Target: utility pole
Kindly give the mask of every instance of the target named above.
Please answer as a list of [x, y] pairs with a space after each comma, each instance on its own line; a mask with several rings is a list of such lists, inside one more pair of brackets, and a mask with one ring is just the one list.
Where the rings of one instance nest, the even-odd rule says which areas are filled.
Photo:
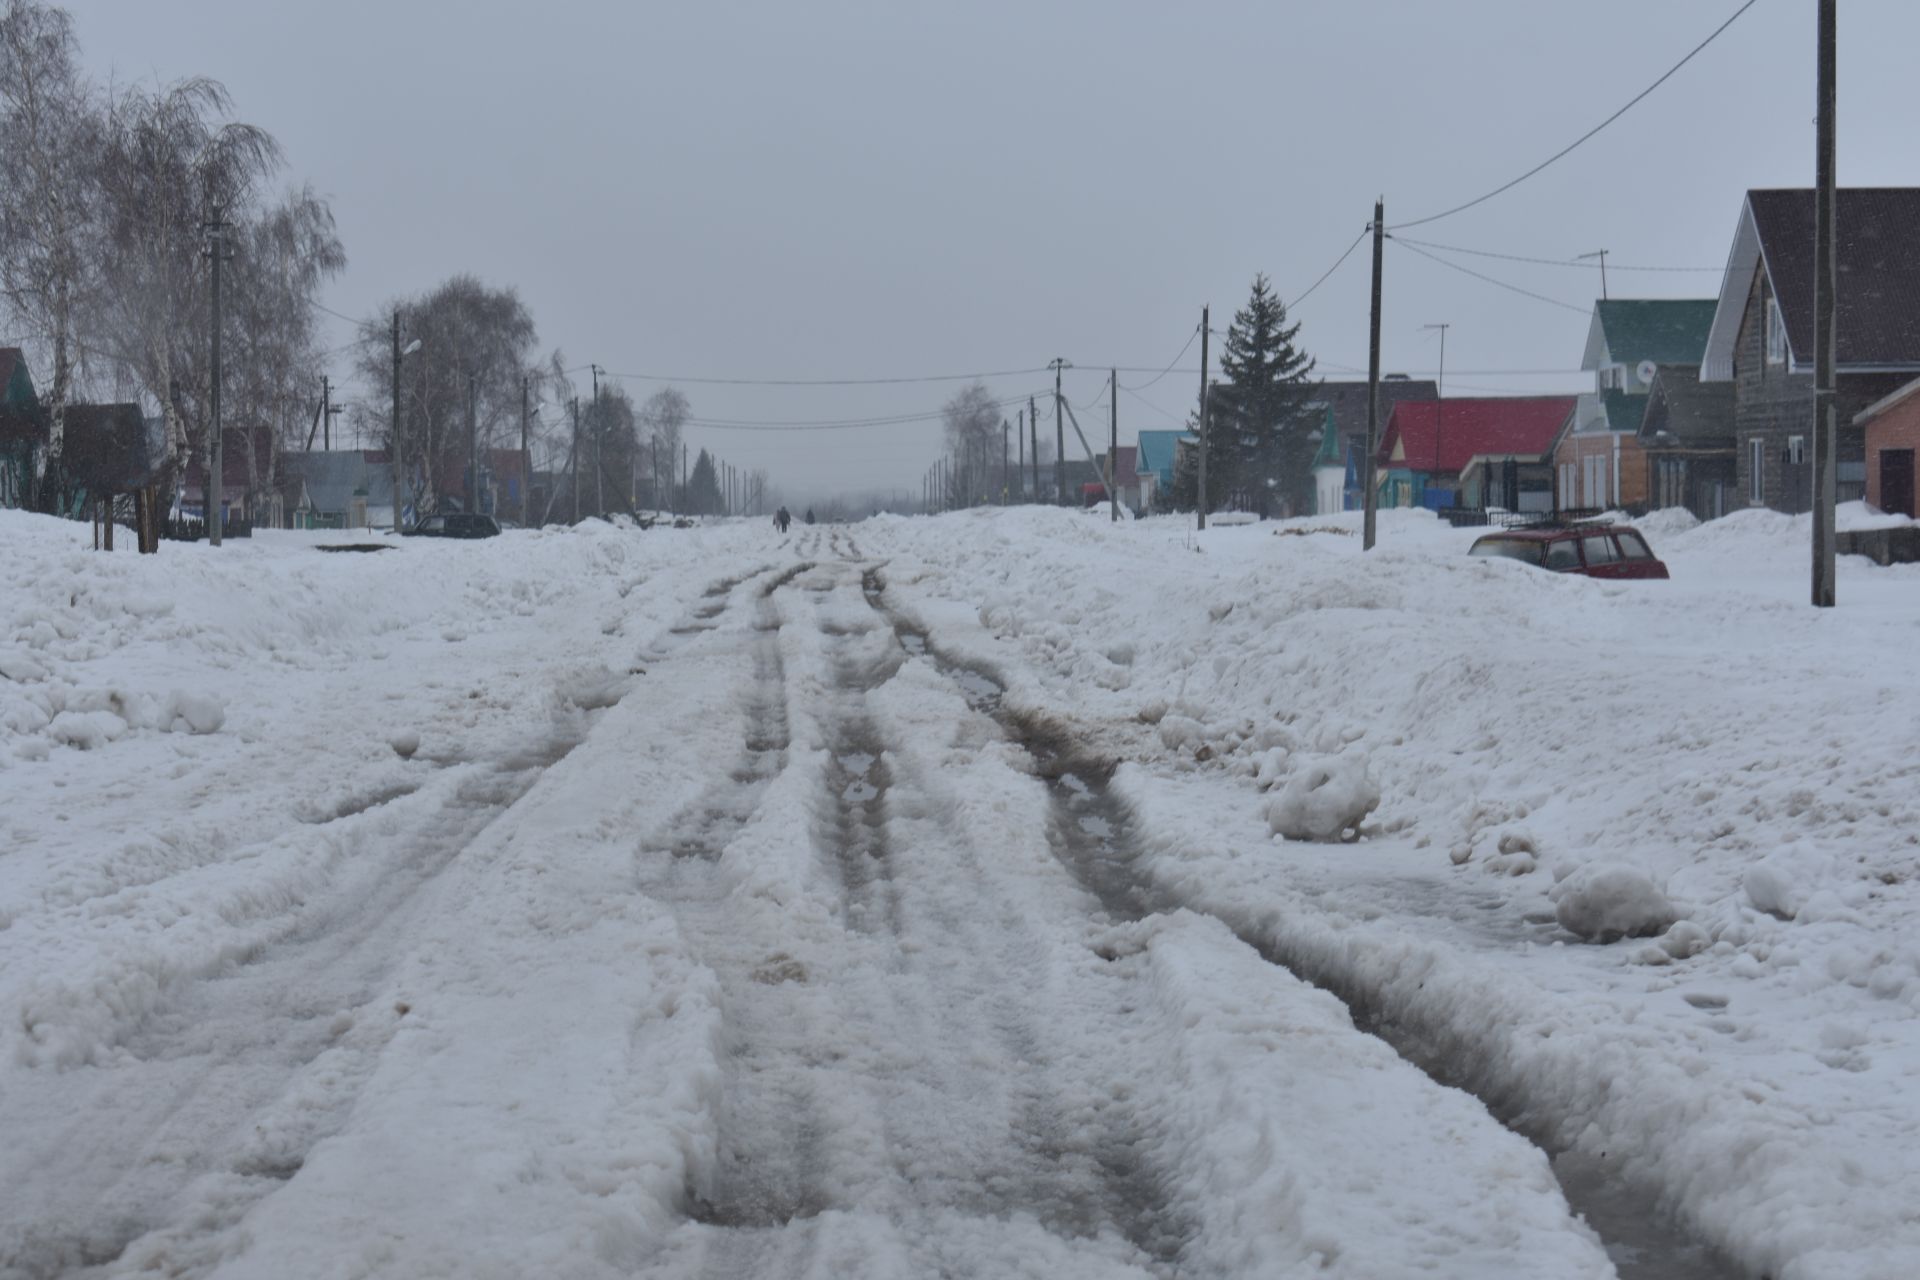
[[605, 516], [604, 484], [604, 446], [605, 424], [600, 400], [599, 379], [601, 371], [596, 363], [590, 366], [593, 379], [593, 402], [596, 486], [596, 513]]
[[480, 510], [479, 495], [480, 466], [477, 451], [477, 372], [470, 372], [467, 414], [468, 454], [468, 483], [466, 495], [467, 511], [476, 513]]
[[210, 442], [206, 485], [204, 489], [209, 545], [216, 547], [221, 546], [224, 518], [223, 470], [222, 375], [221, 264], [226, 255], [224, 237], [226, 226], [222, 208], [216, 205], [206, 229], [210, 238], [208, 253], [211, 263]]
[[580, 440], [578, 399], [576, 395], [570, 399], [570, 411], [572, 426], [572, 455], [570, 459], [570, 468], [572, 472], [573, 506], [570, 523], [578, 523], [580, 519], [581, 500], [579, 466], [579, 448]]
[[1118, 497], [1115, 485], [1117, 470], [1117, 369], [1110, 369], [1110, 445], [1108, 456], [1106, 483], [1110, 500], [1110, 520], [1118, 523]]
[[1817, 95], [1815, 340], [1816, 368], [1814, 403], [1815, 467], [1811, 602], [1815, 607], [1828, 608], [1835, 606], [1835, 520], [1837, 453], [1836, 384], [1837, 343], [1835, 322], [1837, 297], [1835, 130], [1837, 19], [1837, 0], [1820, 0], [1818, 12]]
[[1072, 367], [1069, 361], [1056, 357], [1050, 364], [1056, 376], [1055, 409], [1057, 453], [1055, 467], [1056, 489], [1056, 502], [1063, 506], [1067, 505], [1065, 452], [1064, 447], [1064, 413], [1062, 407], [1064, 400], [1061, 387], [1061, 375], [1064, 368]]
[[532, 475], [529, 444], [530, 428], [530, 378], [523, 372], [522, 387], [522, 420], [521, 445], [523, 473], [521, 484], [521, 524], [523, 528], [529, 524], [529, 506]]
[[1024, 478], [1027, 472], [1026, 451], [1026, 423], [1024, 411], [1017, 411], [1015, 433], [1017, 441], [1018, 461], [1018, 473]]
[[401, 404], [401, 380], [400, 314], [397, 307], [393, 316], [391, 330], [392, 352], [392, 406], [390, 424], [391, 460], [393, 472], [394, 531], [397, 536], [403, 529], [403, 511], [406, 486], [402, 447]]
[[1002, 488], [1000, 505], [1005, 506], [1011, 502], [1011, 457], [1008, 436], [1010, 424], [1003, 416], [1002, 431], [1003, 456], [1002, 461]]
[[323, 375], [322, 418], [322, 437], [323, 451], [331, 451], [330, 430], [333, 411], [330, 399], [330, 380], [327, 375]]
[[1030, 396], [1027, 414], [1027, 422], [1030, 439], [1031, 478], [1032, 486], [1031, 501], [1038, 503], [1041, 497], [1037, 425], [1037, 413], [1035, 397]]
[[1376, 543], [1377, 499], [1376, 489], [1378, 436], [1383, 242], [1384, 238], [1383, 207], [1385, 201], [1381, 198], [1376, 200], [1372, 226], [1373, 238], [1369, 370], [1369, 388], [1363, 505], [1363, 550], [1371, 550]]
[[1208, 346], [1210, 334], [1210, 305], [1203, 305], [1201, 332], [1201, 376], [1199, 418], [1199, 437], [1196, 485], [1197, 530], [1205, 531], [1208, 506], [1207, 469], [1209, 446], [1209, 365]]
[[655, 512], [661, 511], [660, 496], [660, 482], [658, 436], [650, 441], [651, 459], [652, 463], [651, 472], [651, 483], [650, 504]]
[[1610, 251], [1605, 248], [1594, 252], [1578, 255], [1576, 260], [1598, 259], [1604, 300], [1608, 298], [1607, 284], [1605, 266], [1605, 261]]

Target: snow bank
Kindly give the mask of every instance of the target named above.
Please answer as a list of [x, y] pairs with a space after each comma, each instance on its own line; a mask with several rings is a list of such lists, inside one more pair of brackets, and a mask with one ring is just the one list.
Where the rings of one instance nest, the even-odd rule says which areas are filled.
[[[1890, 1189], [1920, 1181], [1920, 1107], [1888, 1082], [1920, 1068], [1920, 955], [1910, 924], [1920, 905], [1920, 798], [1910, 786], [1914, 671], [1899, 660], [1920, 620], [1913, 568], [1842, 560], [1837, 611], [1805, 607], [1806, 519], [1750, 510], [1699, 525], [1665, 515], [1641, 523], [1674, 576], [1667, 584], [1606, 583], [1466, 557], [1475, 530], [1451, 530], [1425, 513], [1382, 512], [1377, 550], [1312, 526], [1357, 527], [1357, 514], [1194, 533], [1189, 520], [1151, 518], [1118, 530], [1024, 509], [987, 524], [908, 523], [889, 533], [889, 598], [928, 627], [937, 646], [1001, 673], [1010, 706], [1066, 724], [1088, 749], [1128, 761], [1129, 797], [1170, 794], [1154, 876], [1180, 899], [1270, 937], [1316, 978], [1360, 995], [1474, 1068], [1482, 1088], [1547, 1124], [1549, 1141], [1585, 1145], [1653, 1188], [1697, 1231], [1757, 1269], [1782, 1277], [1879, 1276], [1912, 1270], [1920, 1238]], [[1270, 815], [1304, 758], [1362, 752], [1381, 801], [1357, 826], [1365, 857], [1300, 841], [1274, 860]], [[1568, 945], [1587, 933], [1646, 939], [1605, 947]], [[1107, 652], [1130, 646], [1122, 682]]]

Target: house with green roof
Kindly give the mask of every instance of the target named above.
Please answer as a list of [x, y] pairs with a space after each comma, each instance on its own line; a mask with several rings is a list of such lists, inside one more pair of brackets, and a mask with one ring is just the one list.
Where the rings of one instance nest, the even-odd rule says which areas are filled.
[[28, 505], [35, 448], [46, 445], [48, 425], [34, 388], [22, 350], [0, 346], [0, 507], [20, 507]]
[[1555, 504], [1561, 510], [1643, 507], [1652, 501], [1651, 470], [1638, 435], [1650, 392], [1661, 367], [1697, 365], [1706, 345], [1718, 304], [1716, 299], [1602, 299], [1595, 302], [1581, 368], [1595, 373], [1595, 390], [1580, 396], [1553, 449]]

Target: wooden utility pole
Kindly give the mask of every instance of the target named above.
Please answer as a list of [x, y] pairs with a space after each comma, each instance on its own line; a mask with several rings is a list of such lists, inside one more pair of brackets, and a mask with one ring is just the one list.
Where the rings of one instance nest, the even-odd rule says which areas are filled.
[[522, 388], [522, 435], [521, 445], [523, 473], [521, 481], [521, 524], [523, 528], [529, 524], [529, 507], [532, 476], [529, 441], [530, 433], [530, 378], [523, 373]]
[[600, 399], [599, 378], [601, 371], [596, 363], [590, 366], [593, 379], [593, 406], [594, 426], [593, 430], [596, 482], [596, 514], [605, 515], [604, 482], [604, 443], [605, 429], [604, 416]]
[[1210, 334], [1210, 305], [1203, 305], [1201, 332], [1201, 371], [1199, 417], [1199, 436], [1196, 486], [1197, 530], [1205, 530], [1208, 506], [1207, 479], [1209, 424], [1209, 365], [1208, 346]]
[[1818, 14], [1817, 92], [1815, 343], [1816, 362], [1814, 404], [1815, 467], [1811, 604], [1827, 609], [1835, 605], [1837, 428], [1836, 413], [1836, 313], [1837, 293], [1835, 140], [1837, 0], [1820, 0]]
[[467, 414], [468, 454], [468, 482], [466, 496], [466, 505], [469, 512], [478, 512], [480, 508], [479, 499], [480, 467], [477, 451], [477, 372], [470, 372]]
[[1056, 489], [1056, 503], [1063, 506], [1068, 505], [1066, 486], [1066, 469], [1064, 443], [1064, 399], [1061, 387], [1061, 375], [1064, 367], [1071, 367], [1070, 362], [1056, 357], [1050, 364], [1056, 375], [1055, 402], [1056, 442], [1057, 451], [1055, 467]]
[[573, 502], [570, 523], [578, 523], [580, 519], [581, 500], [579, 466], [579, 448], [580, 440], [578, 399], [576, 395], [570, 399], [570, 411], [572, 427], [572, 443], [569, 469], [572, 473]]
[[1012, 430], [1004, 418], [1000, 418], [1000, 504], [1003, 508], [1014, 500], [1014, 458], [1006, 442], [1006, 433]]
[[209, 461], [204, 492], [209, 545], [217, 547], [222, 545], [224, 496], [223, 491], [223, 470], [222, 373], [221, 265], [225, 255], [223, 210], [216, 205], [206, 229], [210, 235], [211, 297], [210, 422]]
[[1030, 395], [1027, 413], [1027, 422], [1030, 438], [1031, 481], [1032, 485], [1031, 501], [1038, 503], [1040, 499], [1040, 477], [1038, 444], [1036, 399]]
[[392, 404], [390, 424], [390, 459], [393, 475], [394, 532], [399, 535], [403, 531], [405, 493], [406, 485], [402, 446], [401, 405], [401, 380], [400, 313], [396, 307], [391, 324], [392, 358]]
[[1016, 416], [1015, 434], [1017, 442], [1018, 464], [1018, 472], [1024, 480], [1027, 473], [1026, 446], [1026, 423], [1024, 411], [1017, 411]]
[[1373, 238], [1367, 431], [1364, 462], [1363, 529], [1363, 550], [1371, 550], [1376, 543], [1377, 497], [1376, 487], [1379, 416], [1380, 352], [1383, 247], [1383, 198], [1376, 201], [1372, 226]]
[[1115, 485], [1117, 470], [1117, 369], [1110, 369], [1110, 447], [1108, 452], [1106, 483], [1110, 500], [1110, 520], [1118, 523], [1118, 497]]
[[331, 451], [331, 438], [330, 427], [333, 412], [330, 397], [330, 380], [327, 375], [323, 375], [321, 415], [322, 441], [323, 451]]

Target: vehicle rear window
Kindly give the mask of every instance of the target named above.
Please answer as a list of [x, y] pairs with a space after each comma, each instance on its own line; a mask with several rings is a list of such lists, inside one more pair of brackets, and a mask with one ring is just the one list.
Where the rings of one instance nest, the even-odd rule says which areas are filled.
[[1576, 569], [1580, 567], [1580, 561], [1574, 541], [1569, 538], [1548, 544], [1545, 566], [1550, 569]]
[[1471, 556], [1484, 557], [1509, 558], [1535, 565], [1541, 564], [1541, 547], [1539, 543], [1528, 540], [1505, 538], [1498, 539], [1488, 538], [1475, 542], [1470, 551]]
[[1582, 548], [1586, 563], [1589, 567], [1613, 563], [1619, 559], [1611, 538], [1606, 535], [1593, 535], [1582, 538]]
[[1622, 558], [1627, 561], [1646, 560], [1654, 558], [1644, 541], [1636, 532], [1622, 531], [1616, 535], [1622, 554]]

